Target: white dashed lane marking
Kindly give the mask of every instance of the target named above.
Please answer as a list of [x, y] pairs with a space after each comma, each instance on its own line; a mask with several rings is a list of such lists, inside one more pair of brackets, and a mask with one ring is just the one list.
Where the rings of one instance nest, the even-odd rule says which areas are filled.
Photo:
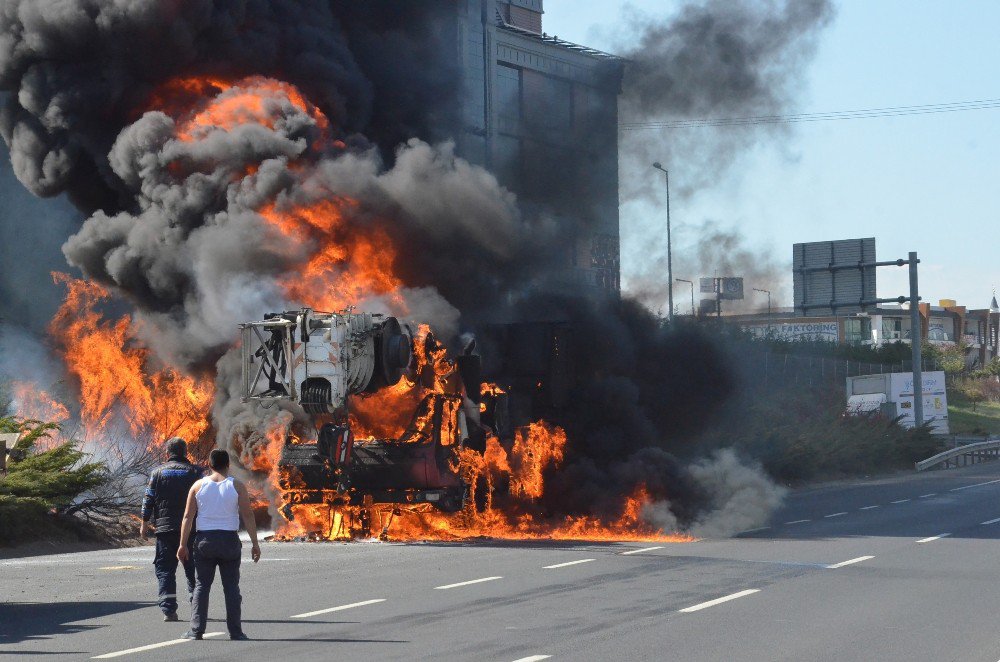
[[950, 491], [959, 491], [992, 484], [1000, 483], [1000, 479], [985, 482], [951, 489]]
[[662, 549], [665, 548], [662, 546], [656, 546], [652, 547], [644, 548], [622, 552], [621, 555], [630, 555]]
[[553, 656], [549, 655], [535, 655], [527, 657], [521, 658], [513, 662], [539, 662], [542, 660], [549, 659]]
[[[147, 651], [185, 643], [191, 640], [181, 638], [148, 645], [120, 651], [113, 652], [96, 656], [90, 659], [110, 659]], [[223, 632], [212, 632], [203, 634], [203, 638], [209, 638], [221, 636]]]
[[876, 509], [880, 507], [879, 505], [868, 505], [870, 506], [861, 507], [860, 510], [867, 510]]
[[941, 539], [942, 538], [948, 537], [952, 534], [948, 533], [943, 533], [938, 535], [929, 537], [915, 541], [918, 543], [926, 543]]
[[906, 498], [908, 499], [903, 499], [892, 501], [890, 502], [893, 504], [898, 504], [908, 502], [912, 499]]
[[801, 519], [799, 520], [789, 521], [784, 524], [788, 525], [792, 525], [809, 522], [812, 521], [809, 519]]
[[759, 589], [749, 589], [722, 597], [678, 610], [682, 613], [690, 613], [698, 611], [756, 593], [760, 591]]
[[591, 558], [589, 559], [584, 559], [578, 560], [557, 564], [542, 567], [544, 569], [554, 569], [566, 567], [595, 561], [595, 559]]
[[981, 525], [989, 525], [994, 524], [998, 522], [1000, 522], [1000, 518], [996, 518], [996, 519], [989, 520], [981, 523]]
[[869, 560], [876, 557], [869, 555], [865, 556], [859, 557], [849, 560], [835, 564], [827, 565], [827, 569], [835, 569]]
[[847, 514], [847, 512], [840, 512], [831, 514], [823, 516], [826, 518], [833, 518], [843, 516]]
[[936, 496], [936, 493], [928, 493], [930, 494], [920, 495], [922, 496], [918, 497], [922, 499], [929, 498]]
[[473, 580], [440, 586], [435, 587], [435, 590], [446, 590], [481, 583], [502, 579], [502, 576], [493, 576]]
[[373, 599], [371, 600], [363, 601], [315, 611], [294, 615], [290, 618], [307, 618], [320, 615], [359, 607], [385, 602], [387, 599]]

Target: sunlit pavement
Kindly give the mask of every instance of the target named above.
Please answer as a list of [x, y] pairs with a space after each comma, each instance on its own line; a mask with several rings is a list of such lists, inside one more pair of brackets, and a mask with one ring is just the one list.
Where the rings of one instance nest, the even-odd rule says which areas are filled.
[[244, 623], [252, 642], [231, 642], [225, 634], [221, 586], [213, 591], [209, 639], [194, 642], [181, 639], [186, 623], [164, 623], [156, 606], [151, 547], [0, 560], [0, 653], [28, 659], [271, 660], [275, 659], [480, 660], [991, 660], [1000, 659], [1000, 639], [995, 626], [1000, 609], [1000, 584], [993, 580], [1000, 568], [1000, 463], [957, 470], [852, 483], [794, 492], [766, 528], [728, 539], [708, 539], [690, 543], [607, 544], [479, 541], [459, 544], [351, 544], [265, 543], [261, 564], [243, 563]]

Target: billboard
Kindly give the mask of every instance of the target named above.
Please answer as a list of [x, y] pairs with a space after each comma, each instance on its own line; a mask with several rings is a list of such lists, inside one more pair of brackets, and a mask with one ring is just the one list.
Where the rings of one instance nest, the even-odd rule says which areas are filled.
[[868, 307], [860, 302], [876, 299], [876, 269], [873, 264], [876, 260], [875, 238], [854, 239], [793, 244], [793, 283], [795, 314], [799, 316], [836, 316], [865, 312]]
[[[866, 406], [874, 400], [865, 396], [884, 395], [888, 402], [895, 404], [895, 412], [904, 427], [913, 427], [915, 422], [914, 409], [913, 374], [908, 372], [847, 377], [847, 393], [850, 413], [869, 411], [873, 408]], [[922, 372], [922, 394], [924, 423], [930, 423], [931, 432], [938, 434], [949, 434], [949, 422], [945, 375], [943, 371]]]
[[796, 341], [825, 341], [835, 343], [839, 342], [839, 322], [817, 322], [797, 324], [785, 323], [766, 324], [760, 323], [742, 325], [742, 327], [756, 337], [763, 338], [768, 337], [781, 340]]
[[[945, 381], [945, 373], [942, 371], [922, 372], [923, 418], [925, 422], [931, 421], [931, 428], [934, 433], [949, 434], [948, 411]], [[890, 379], [890, 388], [889, 399], [898, 404], [898, 412], [902, 417], [900, 423], [907, 427], [913, 427], [915, 421], [913, 409], [914, 398], [912, 373], [892, 373]]]
[[727, 278], [720, 278], [718, 290], [720, 299], [729, 300], [742, 300], [744, 297], [743, 277], [729, 277]]

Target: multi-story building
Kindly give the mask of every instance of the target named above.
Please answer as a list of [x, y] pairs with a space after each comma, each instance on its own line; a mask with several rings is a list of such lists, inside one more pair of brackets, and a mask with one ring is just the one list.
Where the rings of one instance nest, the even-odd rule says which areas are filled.
[[[909, 343], [912, 336], [911, 316], [908, 304], [898, 305], [883, 304], [869, 312], [844, 315], [808, 317], [796, 316], [792, 309], [780, 309], [767, 313], [723, 316], [724, 320], [736, 323], [757, 336], [769, 336], [790, 340], [820, 340], [850, 344], [867, 344], [875, 346], [896, 342]], [[940, 300], [939, 305], [919, 304], [921, 340], [930, 344], [947, 345], [961, 344], [966, 347], [968, 365], [973, 368], [983, 366], [997, 356], [1000, 331], [1000, 307], [994, 297], [989, 308], [971, 310], [953, 300]]]
[[543, 32], [543, 0], [456, 0], [458, 49], [462, 81], [461, 135], [457, 139], [460, 155], [495, 172], [502, 183], [518, 195], [527, 213], [552, 216], [562, 229], [562, 244], [552, 248], [565, 267], [561, 281], [567, 287], [617, 295], [620, 290], [617, 103], [623, 72], [622, 59], [565, 41]]

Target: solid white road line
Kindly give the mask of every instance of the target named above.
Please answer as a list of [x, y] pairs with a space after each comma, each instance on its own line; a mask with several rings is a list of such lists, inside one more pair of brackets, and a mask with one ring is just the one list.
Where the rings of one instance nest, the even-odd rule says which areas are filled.
[[799, 519], [801, 520], [797, 520], [785, 522], [786, 525], [792, 525], [809, 522], [812, 521], [809, 519]]
[[937, 495], [935, 494], [937, 493], [930, 493], [928, 494], [922, 495], [918, 498], [924, 499], [925, 498], [929, 498]]
[[554, 569], [566, 567], [580, 564], [594, 561], [595, 559], [589, 558], [591, 559], [584, 559], [568, 562], [548, 566], [544, 566], [543, 569]]
[[335, 607], [314, 611], [291, 616], [291, 618], [308, 618], [314, 616], [365, 606], [378, 603], [385, 602], [387, 599], [374, 599], [365, 601], [343, 605]]
[[915, 541], [918, 543], [926, 543], [934, 541], [943, 538], [948, 537], [952, 534], [948, 533], [945, 533]]
[[1000, 518], [996, 518], [996, 519], [989, 520], [981, 523], [981, 525], [987, 525], [994, 524], [998, 522], [1000, 522]]
[[959, 491], [963, 490], [991, 484], [1000, 483], [1000, 479], [996, 479], [998, 480], [994, 480], [976, 484], [955, 488], [954, 488], [949, 491]]
[[902, 499], [889, 502], [893, 504], [898, 504], [907, 502], [911, 500], [912, 499], [907, 498], [906, 499]]
[[492, 581], [502, 579], [502, 576], [493, 576], [457, 583], [434, 587], [437, 590], [444, 590]]
[[865, 556], [859, 557], [849, 560], [835, 564], [827, 565], [827, 569], [835, 569], [843, 567], [849, 565], [861, 562], [875, 558], [874, 556], [869, 555]]
[[826, 518], [832, 518], [846, 515], [848, 513], [846, 512], [840, 512], [836, 513], [823, 516]]
[[691, 613], [733, 600], [759, 592], [759, 589], [749, 589], [726, 596], [685, 608], [679, 610], [679, 612], [686, 613]]
[[868, 505], [870, 506], [861, 507], [860, 510], [865, 510], [876, 509], [880, 507], [879, 505]]
[[542, 660], [549, 659], [553, 656], [549, 655], [535, 655], [533, 656], [526, 657], [513, 661], [516, 662], [538, 662]]
[[658, 550], [665, 548], [662, 546], [656, 546], [652, 547], [638, 549], [622, 552], [621, 555], [630, 555], [637, 554], [645, 552]]
[[[109, 659], [156, 649], [175, 645], [191, 641], [191, 640], [181, 638], [134, 648], [95, 656], [90, 659]], [[223, 635], [223, 632], [212, 632], [203, 634], [203, 638], [209, 638]]]

